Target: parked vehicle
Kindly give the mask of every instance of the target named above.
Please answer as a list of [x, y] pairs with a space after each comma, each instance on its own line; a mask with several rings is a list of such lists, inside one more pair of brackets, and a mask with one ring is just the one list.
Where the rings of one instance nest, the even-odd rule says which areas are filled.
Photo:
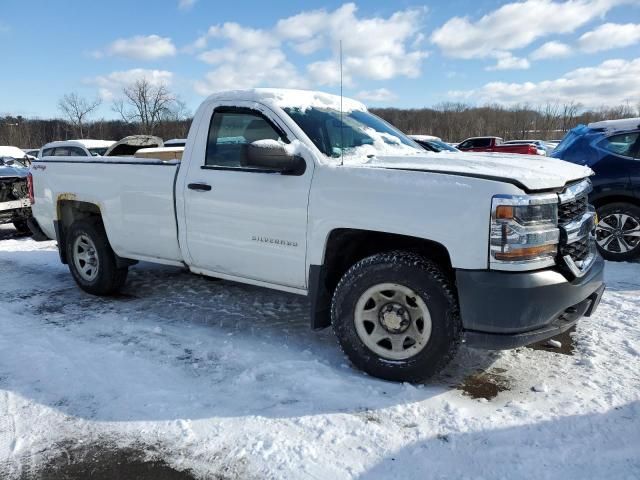
[[511, 145], [505, 144], [502, 138], [498, 137], [491, 137], [476, 137], [467, 139], [460, 143], [457, 147], [460, 151], [481, 152], [491, 152], [506, 153], [538, 155], [538, 150], [536, 146], [531, 144], [515, 145]]
[[609, 260], [620, 261], [635, 259], [640, 257], [640, 118], [599, 122], [577, 127], [570, 131], [554, 151], [552, 157], [590, 167], [595, 173], [593, 180], [594, 189], [590, 197], [598, 212], [599, 221], [596, 231], [597, 243], [603, 256]]
[[104, 155], [108, 148], [115, 143], [114, 141], [82, 139], [77, 140], [55, 141], [43, 146], [39, 151], [39, 158], [51, 156], [76, 156], [85, 157], [100, 156]]
[[33, 159], [38, 157], [38, 154], [40, 149], [36, 148], [37, 149], [23, 149], [24, 153]]
[[164, 141], [164, 146], [167, 147], [185, 147], [186, 145], [186, 139], [169, 139], [171, 140]]
[[511, 140], [509, 141], [505, 141], [502, 145], [531, 145], [529, 144], [535, 145], [537, 150], [537, 154], [545, 156], [550, 152], [548, 145], [544, 141], [540, 140]]
[[[12, 223], [17, 230], [21, 233], [28, 233], [29, 229], [26, 221], [31, 217], [31, 212], [29, 200], [27, 178], [29, 169], [26, 164], [15, 158], [4, 156], [0, 156], [0, 224], [5, 224]], [[4, 147], [0, 147], [0, 151], [6, 151]]]
[[195, 273], [309, 296], [312, 329], [332, 326], [344, 351], [356, 366], [375, 376], [391, 380], [420, 381], [442, 369], [462, 340], [475, 347], [496, 349], [516, 347], [553, 337], [595, 310], [603, 291], [603, 262], [589, 236], [595, 222], [586, 202], [591, 169], [541, 157], [518, 163], [512, 155], [432, 153], [423, 150], [401, 132], [371, 113], [359, 102], [317, 92], [261, 89], [213, 94], [199, 108], [193, 121], [182, 161], [106, 157], [90, 163], [79, 157], [38, 159], [32, 169], [36, 236], [57, 239], [60, 254], [78, 285], [91, 294], [108, 295], [118, 291], [125, 282], [129, 266], [140, 260], [185, 267]]
[[124, 138], [117, 142], [114, 142], [104, 154], [104, 156], [132, 156], [139, 150], [143, 148], [158, 148], [163, 147], [163, 142], [161, 138], [155, 136], [145, 135], [132, 135]]
[[17, 147], [13, 146], [0, 146], [0, 157], [6, 157], [12, 159], [18, 160], [20, 164], [29, 165], [31, 164], [32, 158], [31, 156], [27, 155], [24, 151]]
[[459, 150], [442, 141], [442, 139], [438, 137], [425, 135], [408, 135], [413, 140], [419, 145], [428, 151], [437, 152], [447, 151], [450, 152], [459, 152]]

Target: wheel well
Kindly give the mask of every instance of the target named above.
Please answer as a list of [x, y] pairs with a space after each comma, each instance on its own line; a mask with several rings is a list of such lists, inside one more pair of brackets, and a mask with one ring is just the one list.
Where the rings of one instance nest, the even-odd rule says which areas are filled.
[[316, 329], [330, 326], [330, 316], [329, 312], [331, 300], [334, 291], [341, 278], [349, 268], [359, 261], [372, 255], [397, 250], [403, 250], [421, 255], [436, 262], [450, 279], [455, 279], [448, 250], [441, 244], [425, 239], [409, 236], [372, 231], [352, 229], [336, 229], [329, 234], [326, 244], [323, 266], [311, 266], [309, 288], [309, 294], [311, 298], [311, 316], [312, 328]]
[[599, 208], [605, 205], [613, 203], [629, 203], [634, 205], [640, 207], [640, 199], [635, 197], [622, 195], [611, 195], [613, 196], [608, 196], [597, 198], [593, 200], [593, 204], [595, 208]]
[[79, 220], [89, 220], [98, 224], [102, 224], [102, 219], [99, 207], [95, 204], [72, 200], [60, 200], [57, 206], [57, 220], [55, 223], [56, 234], [61, 261], [66, 264], [68, 260], [66, 257], [66, 232], [73, 223]]

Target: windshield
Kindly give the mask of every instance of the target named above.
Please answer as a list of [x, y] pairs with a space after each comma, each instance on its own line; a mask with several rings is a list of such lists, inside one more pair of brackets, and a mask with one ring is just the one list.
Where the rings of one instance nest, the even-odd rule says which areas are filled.
[[98, 148], [90, 148], [88, 149], [92, 156], [103, 156], [105, 152], [106, 154], [107, 148], [108, 147], [102, 147]]
[[285, 108], [285, 110], [323, 154], [334, 158], [357, 155], [371, 156], [381, 154], [397, 155], [418, 154], [424, 152], [418, 145], [398, 130], [378, 117], [366, 111], [355, 110], [341, 114], [338, 110], [313, 108]]
[[442, 141], [438, 140], [430, 140], [423, 143], [428, 143], [431, 147], [431, 148], [437, 152], [447, 151], [450, 152], [456, 152], [460, 151], [453, 147]]

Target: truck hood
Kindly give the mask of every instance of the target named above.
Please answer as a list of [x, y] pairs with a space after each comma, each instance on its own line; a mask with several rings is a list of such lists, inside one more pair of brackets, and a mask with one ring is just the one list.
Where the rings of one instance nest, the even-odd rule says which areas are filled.
[[545, 190], [562, 188], [568, 183], [585, 178], [594, 173], [590, 168], [574, 164], [553, 158], [532, 155], [485, 153], [460, 153], [446, 152], [434, 153], [427, 152], [414, 156], [377, 156], [370, 159], [364, 166], [380, 168], [410, 170], [476, 177], [509, 182], [529, 191]]

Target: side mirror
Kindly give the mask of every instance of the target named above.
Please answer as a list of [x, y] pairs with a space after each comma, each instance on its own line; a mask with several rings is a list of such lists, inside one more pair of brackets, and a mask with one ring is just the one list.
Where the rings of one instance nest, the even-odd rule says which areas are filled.
[[284, 145], [275, 140], [269, 139], [255, 141], [247, 146], [247, 153], [242, 166], [244, 167], [259, 168], [279, 172], [284, 175], [303, 175], [306, 169], [306, 162], [302, 157], [290, 154]]

